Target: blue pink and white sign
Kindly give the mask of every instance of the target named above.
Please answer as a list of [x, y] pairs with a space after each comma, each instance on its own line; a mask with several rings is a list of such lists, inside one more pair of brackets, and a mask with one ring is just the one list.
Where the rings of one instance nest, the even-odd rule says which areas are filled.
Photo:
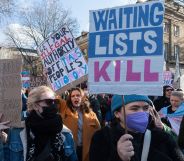
[[48, 75], [48, 79], [54, 91], [56, 91], [77, 80], [77, 81], [88, 73], [88, 68], [85, 60], [81, 51], [77, 45], [74, 38], [71, 33], [67, 26], [65, 25], [60, 29], [56, 32], [54, 33], [39, 46], [37, 50], [41, 57], [44, 66], [46, 70]]
[[163, 77], [163, 25], [164, 5], [162, 1], [151, 1], [153, 2], [142, 3], [131, 5], [105, 9], [90, 11], [90, 25], [88, 57], [89, 75], [88, 82], [90, 93], [101, 93], [124, 94], [132, 94], [155, 95], [162, 95]]

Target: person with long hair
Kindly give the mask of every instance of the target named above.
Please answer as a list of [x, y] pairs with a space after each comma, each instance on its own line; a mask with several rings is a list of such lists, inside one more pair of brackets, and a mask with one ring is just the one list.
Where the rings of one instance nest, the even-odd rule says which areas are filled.
[[61, 100], [60, 112], [63, 119], [64, 124], [72, 131], [74, 138], [74, 142], [75, 140], [77, 154], [79, 161], [89, 161], [89, 150], [91, 139], [94, 133], [99, 129], [100, 129], [100, 124], [95, 113], [94, 113], [90, 107], [90, 103], [86, 97], [84, 97], [83, 90], [77, 87], [71, 89], [68, 97], [66, 101], [65, 100]]

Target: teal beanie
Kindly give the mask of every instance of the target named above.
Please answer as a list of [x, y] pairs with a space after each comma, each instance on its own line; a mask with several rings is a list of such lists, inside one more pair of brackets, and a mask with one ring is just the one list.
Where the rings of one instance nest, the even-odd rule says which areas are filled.
[[[146, 96], [142, 95], [124, 95], [124, 101], [124, 105], [126, 105], [130, 103], [140, 101], [144, 101], [150, 104], [151, 104], [151, 100]], [[112, 97], [111, 108], [111, 112], [114, 113], [114, 111], [122, 107], [123, 106], [123, 102], [122, 98], [123, 96], [119, 95], [115, 95]]]

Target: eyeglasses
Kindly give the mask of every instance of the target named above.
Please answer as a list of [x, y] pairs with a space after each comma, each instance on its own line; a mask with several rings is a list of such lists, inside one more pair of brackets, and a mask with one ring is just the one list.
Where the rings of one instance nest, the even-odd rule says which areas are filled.
[[37, 103], [42, 102], [45, 102], [49, 107], [49, 105], [58, 104], [56, 105], [60, 104], [60, 103], [59, 99], [45, 99], [41, 100], [35, 102]]
[[166, 89], [166, 91], [174, 91], [174, 89]]

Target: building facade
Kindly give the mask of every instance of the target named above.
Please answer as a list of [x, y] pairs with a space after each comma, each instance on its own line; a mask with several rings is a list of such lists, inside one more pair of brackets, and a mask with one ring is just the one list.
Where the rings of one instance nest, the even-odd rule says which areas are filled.
[[166, 0], [165, 3], [165, 8], [164, 27], [164, 55], [166, 62], [167, 70], [169, 70], [173, 72], [174, 73], [175, 72], [176, 56], [177, 55], [179, 56], [179, 60], [180, 64], [181, 74], [184, 74], [184, 1], [168, 0]]

